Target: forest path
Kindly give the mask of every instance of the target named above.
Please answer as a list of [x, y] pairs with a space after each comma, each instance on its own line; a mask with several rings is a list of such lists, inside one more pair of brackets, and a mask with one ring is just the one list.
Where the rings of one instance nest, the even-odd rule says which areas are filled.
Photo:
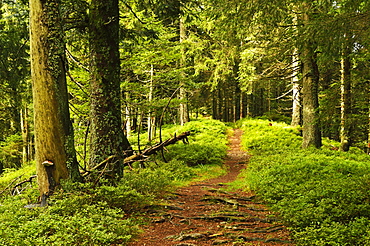
[[222, 188], [236, 179], [241, 169], [246, 167], [250, 156], [240, 148], [242, 131], [236, 128], [233, 135], [229, 137], [229, 148], [225, 164], [228, 168], [228, 173], [220, 177], [192, 184], [189, 186], [181, 188], [174, 194], [167, 199], [170, 205], [148, 211], [152, 223], [144, 228], [144, 233], [135, 241], [128, 244], [131, 246], [178, 246], [233, 245], [295, 245], [289, 238], [289, 232], [279, 220], [264, 206], [254, 199], [254, 195], [239, 191], [231, 192], [227, 192]]

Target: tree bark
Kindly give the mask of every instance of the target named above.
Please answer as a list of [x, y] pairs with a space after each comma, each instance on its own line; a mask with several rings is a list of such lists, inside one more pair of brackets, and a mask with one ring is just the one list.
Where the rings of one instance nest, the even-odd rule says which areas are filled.
[[[152, 141], [155, 135], [155, 116], [154, 116], [151, 108], [149, 108], [149, 110], [147, 120], [147, 125], [148, 141]], [[151, 65], [150, 76], [150, 81], [148, 99], [149, 103], [151, 104], [153, 100], [153, 93], [154, 87], [153, 83], [154, 75], [154, 67], [155, 66]]]
[[[180, 74], [182, 74], [180, 83], [179, 98], [182, 101], [179, 106], [179, 117], [180, 125], [184, 125], [185, 123], [189, 122], [189, 115], [187, 101], [187, 95], [184, 82], [186, 78], [186, 75], [184, 71]], [[179, 26], [180, 32], [180, 43], [183, 43], [186, 39], [186, 28], [183, 22], [183, 18], [184, 17], [180, 16], [180, 28]], [[181, 49], [180, 68], [183, 69], [186, 65], [186, 58], [185, 49], [183, 46]]]
[[[303, 86], [302, 90], [303, 96], [303, 140], [302, 147], [305, 148], [312, 146], [319, 148], [322, 146], [321, 139], [319, 115], [318, 106], [318, 82], [319, 78], [315, 55], [314, 55], [304, 60], [303, 65]], [[306, 55], [313, 51], [307, 48]]]
[[125, 130], [125, 134], [127, 138], [131, 136], [132, 127], [131, 124], [131, 117], [132, 111], [129, 104], [127, 103], [130, 99], [130, 94], [129, 96], [128, 92], [124, 92], [124, 97], [126, 101], [126, 105], [124, 107], [122, 111], [123, 111], [123, 116], [122, 114], [121, 118], [124, 122]]
[[301, 123], [301, 114], [300, 93], [300, 88], [298, 74], [297, 70], [299, 67], [298, 57], [298, 53], [296, 49], [293, 54], [292, 69], [293, 73], [292, 74], [292, 100], [293, 104], [292, 111], [292, 118], [291, 125], [294, 126], [299, 126]]
[[59, 184], [61, 179], [66, 179], [70, 177], [77, 179], [81, 178], [78, 168], [74, 146], [74, 141], [72, 125], [70, 120], [68, 102], [68, 97], [65, 73], [66, 69], [64, 35], [59, 12], [60, 0], [52, 0], [48, 1], [40, 0], [30, 0], [30, 15], [31, 71], [34, 108], [34, 120], [37, 175], [40, 193], [41, 197], [51, 195], [55, 189]]
[[[367, 128], [368, 132], [367, 139], [367, 154], [370, 154], [370, 106], [368, 109], [368, 124]], [[368, 81], [368, 105], [370, 105], [370, 84]]]
[[28, 163], [31, 159], [31, 150], [30, 129], [28, 119], [28, 109], [26, 105], [22, 110], [21, 108], [21, 128], [23, 145], [22, 150], [22, 162], [24, 163]]
[[[302, 90], [303, 108], [303, 140], [302, 147], [307, 148], [311, 146], [318, 148], [320, 148], [322, 144], [320, 128], [319, 113], [318, 91], [319, 73], [318, 66], [316, 60], [316, 56], [314, 48], [314, 42], [309, 39], [305, 41], [304, 45], [301, 59], [303, 64], [303, 86]], [[309, 14], [306, 12], [303, 15], [303, 21], [305, 25], [308, 25], [310, 19]], [[305, 4], [305, 11], [309, 11], [310, 9], [309, 4]]]
[[350, 49], [348, 45], [344, 45], [343, 49], [343, 53], [341, 61], [341, 109], [340, 138], [341, 144], [339, 150], [342, 151], [348, 151], [350, 147], [350, 131], [351, 125], [349, 121], [349, 116], [351, 112], [351, 63], [349, 55], [350, 53]]
[[300, 126], [301, 124], [301, 115], [300, 92], [300, 85], [297, 83], [293, 83], [292, 88], [293, 86], [292, 95], [293, 105], [292, 114], [292, 118], [291, 125], [294, 126]]
[[117, 161], [109, 167], [118, 177], [123, 176], [123, 167], [122, 163], [124, 156], [124, 151], [130, 149], [130, 145], [122, 130], [120, 87], [120, 67], [119, 44], [119, 15], [118, 0], [92, 0], [90, 11], [90, 35], [89, 39], [91, 52], [91, 130], [90, 153], [90, 169], [101, 162], [106, 158], [113, 155], [117, 156], [119, 161]]

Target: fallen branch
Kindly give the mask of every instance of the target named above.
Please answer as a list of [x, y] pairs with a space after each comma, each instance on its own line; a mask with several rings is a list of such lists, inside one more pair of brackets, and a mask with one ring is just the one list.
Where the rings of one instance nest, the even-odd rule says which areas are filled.
[[24, 189], [23, 190], [19, 190], [18, 187], [24, 184], [29, 182], [30, 183], [31, 183], [33, 179], [37, 177], [38, 176], [34, 175], [32, 176], [28, 179], [18, 183], [14, 186], [11, 192], [11, 193], [13, 196], [17, 194], [20, 194]]
[[81, 175], [84, 177], [88, 176], [90, 173], [96, 170], [105, 165], [113, 159], [117, 157], [117, 155], [112, 155], [110, 156], [103, 161], [101, 162], [96, 166], [89, 170], [88, 170], [84, 173]]
[[[184, 132], [177, 136], [176, 135], [171, 138], [170, 138], [147, 149], [138, 154], [133, 155], [128, 157], [124, 159], [123, 163], [124, 165], [128, 165], [133, 162], [145, 160], [148, 156], [155, 154], [158, 151], [163, 149], [167, 146], [175, 143], [181, 140], [185, 143], [188, 143], [188, 139], [186, 138], [190, 135], [190, 131], [186, 131], [188, 132]], [[91, 169], [86, 171], [81, 175], [84, 177], [88, 176], [90, 173], [96, 170], [101, 168], [114, 159], [118, 157], [117, 155], [112, 155], [107, 158], [103, 161]]]
[[186, 142], [187, 144], [187, 138], [190, 134], [190, 131], [186, 131], [188, 132], [184, 132], [177, 136], [176, 135], [173, 137], [155, 145], [149, 148], [142, 151], [142, 153], [130, 156], [124, 159], [124, 164], [129, 163], [135, 161], [141, 160], [147, 158], [147, 156], [154, 154], [158, 151], [169, 145], [176, 143], [178, 141], [183, 140], [185, 144]]
[[12, 181], [5, 189], [0, 192], [0, 196], [2, 194], [10, 188], [16, 181], [20, 179], [23, 175], [21, 175], [19, 176]]

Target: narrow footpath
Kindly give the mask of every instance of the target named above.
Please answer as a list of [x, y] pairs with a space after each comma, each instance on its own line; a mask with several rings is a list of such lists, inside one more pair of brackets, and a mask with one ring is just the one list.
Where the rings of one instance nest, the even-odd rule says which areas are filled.
[[135, 241], [128, 245], [133, 246], [175, 246], [244, 245], [251, 245], [255, 246], [262, 245], [294, 245], [289, 236], [289, 232], [274, 214], [256, 200], [253, 194], [245, 193], [241, 191], [231, 192], [226, 192], [223, 188], [229, 182], [235, 181], [241, 169], [246, 168], [249, 157], [247, 153], [240, 148], [240, 140], [242, 133], [241, 129], [236, 129], [233, 136], [229, 136], [229, 149], [225, 164], [228, 168], [228, 173], [224, 176], [196, 183], [180, 189], [174, 194], [168, 198], [168, 203], [171, 205], [150, 211], [147, 211], [152, 223], [144, 228], [144, 233]]

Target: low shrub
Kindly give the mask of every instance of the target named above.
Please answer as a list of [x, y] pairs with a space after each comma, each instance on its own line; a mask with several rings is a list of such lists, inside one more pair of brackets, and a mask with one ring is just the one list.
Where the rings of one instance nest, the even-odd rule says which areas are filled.
[[314, 226], [306, 227], [302, 230], [296, 233], [296, 237], [299, 238], [300, 245], [311, 246], [311, 245], [324, 246], [328, 245], [349, 246], [370, 246], [370, 221], [368, 218], [358, 217], [348, 223], [343, 223], [330, 221], [326, 222], [326, 221], [318, 225]]
[[23, 207], [24, 203], [20, 202], [11, 201], [4, 203], [0, 207], [0, 218], [2, 222], [0, 225], [0, 244], [9, 246], [28, 245], [102, 245], [123, 244], [129, 240], [134, 234], [138, 232], [137, 223], [129, 219], [123, 219], [124, 213], [119, 208], [110, 208], [106, 203], [102, 202], [93, 203], [87, 202], [83, 202], [84, 199], [77, 199], [74, 196], [70, 198], [54, 201], [52, 206], [41, 208], [28, 209]]
[[[162, 141], [170, 138], [176, 134], [180, 134], [189, 130], [191, 134], [188, 138], [190, 144], [185, 144], [181, 142], [165, 147], [169, 150], [164, 152], [165, 160], [170, 161], [174, 159], [185, 163], [190, 166], [213, 164], [221, 164], [223, 159], [226, 155], [227, 149], [227, 141], [226, 132], [228, 128], [225, 124], [216, 120], [206, 119], [202, 119], [193, 120], [187, 123], [183, 126], [177, 126], [171, 125], [163, 126], [162, 133]], [[149, 145], [145, 134], [141, 134], [140, 138], [141, 145], [148, 147]], [[137, 147], [137, 136], [133, 136], [129, 139], [133, 145]], [[152, 141], [154, 142], [159, 142], [159, 133], [157, 133], [157, 138]], [[159, 157], [162, 155], [157, 155], [159, 160], [164, 160]]]
[[[243, 175], [245, 182], [244, 186], [256, 191], [293, 229], [297, 243], [301, 245], [370, 245], [364, 243], [369, 237], [370, 203], [370, 173], [369, 156], [357, 151], [352, 151], [345, 153], [324, 148], [320, 150], [312, 149], [304, 150], [300, 148], [301, 137], [295, 134], [295, 130], [283, 125], [272, 123], [275, 129], [270, 126], [268, 121], [259, 121], [247, 120], [242, 123], [245, 133], [243, 141], [244, 146], [252, 151], [253, 155], [248, 168]], [[363, 227], [357, 232], [355, 228], [359, 227]], [[257, 144], [258, 148], [252, 148]]]
[[226, 155], [227, 149], [227, 143], [226, 132], [228, 128], [225, 124], [219, 121], [206, 119], [199, 119], [201, 120], [191, 121], [187, 123], [178, 130], [182, 132], [190, 131], [189, 144], [179, 144], [168, 146], [168, 152], [164, 155], [168, 159], [176, 159], [184, 162], [190, 166], [213, 164], [221, 164], [223, 159]]
[[246, 148], [250, 150], [257, 150], [265, 152], [275, 152], [288, 151], [297, 148], [301, 147], [301, 141], [300, 132], [299, 128], [289, 126], [283, 123], [280, 123], [263, 120], [242, 120], [237, 123], [238, 126], [244, 130], [244, 136], [242, 139], [242, 145]]
[[[31, 178], [29, 177], [36, 174], [36, 167], [34, 162], [31, 162], [30, 164], [24, 165], [20, 168], [7, 168], [0, 176], [0, 189], [3, 190], [8, 186], [11, 184], [15, 184], [19, 182]], [[8, 194], [10, 193], [5, 193]]]
[[[183, 127], [166, 126], [164, 130], [164, 140], [172, 134], [191, 130], [192, 134], [189, 139], [189, 144], [178, 143], [168, 147], [167, 162], [158, 159], [145, 163], [145, 168], [137, 168], [127, 169], [122, 179], [113, 186], [109, 182], [109, 180], [100, 179], [98, 183], [72, 183], [68, 181], [62, 183], [62, 189], [57, 192], [48, 200], [50, 206], [44, 207], [24, 208], [28, 203], [36, 203], [38, 193], [37, 186], [27, 190], [18, 196], [10, 196], [8, 192], [4, 192], [0, 199], [0, 245], [12, 246], [21, 245], [126, 245], [128, 241], [140, 231], [138, 226], [143, 223], [142, 219], [132, 219], [131, 215], [140, 213], [140, 209], [159, 202], [161, 197], [173, 189], [181, 182], [186, 182], [198, 176], [200, 172], [214, 172], [216, 169], [207, 169], [204, 165], [200, 165], [196, 168], [189, 167], [189, 165], [219, 163], [226, 153], [226, 139], [225, 134], [227, 127], [222, 123], [211, 120], [191, 121]], [[0, 187], [5, 189], [9, 184], [27, 179], [36, 172], [33, 164], [18, 170], [6, 170], [0, 178]], [[222, 170], [217, 169], [218, 175]]]
[[166, 153], [166, 158], [180, 160], [184, 162], [190, 166], [195, 166], [201, 164], [203, 165], [208, 164], [221, 164], [223, 159], [226, 154], [226, 150], [225, 146], [216, 142], [211, 142], [209, 143], [205, 143], [199, 144], [195, 143], [187, 145], [176, 145], [169, 148], [170, 152]]

